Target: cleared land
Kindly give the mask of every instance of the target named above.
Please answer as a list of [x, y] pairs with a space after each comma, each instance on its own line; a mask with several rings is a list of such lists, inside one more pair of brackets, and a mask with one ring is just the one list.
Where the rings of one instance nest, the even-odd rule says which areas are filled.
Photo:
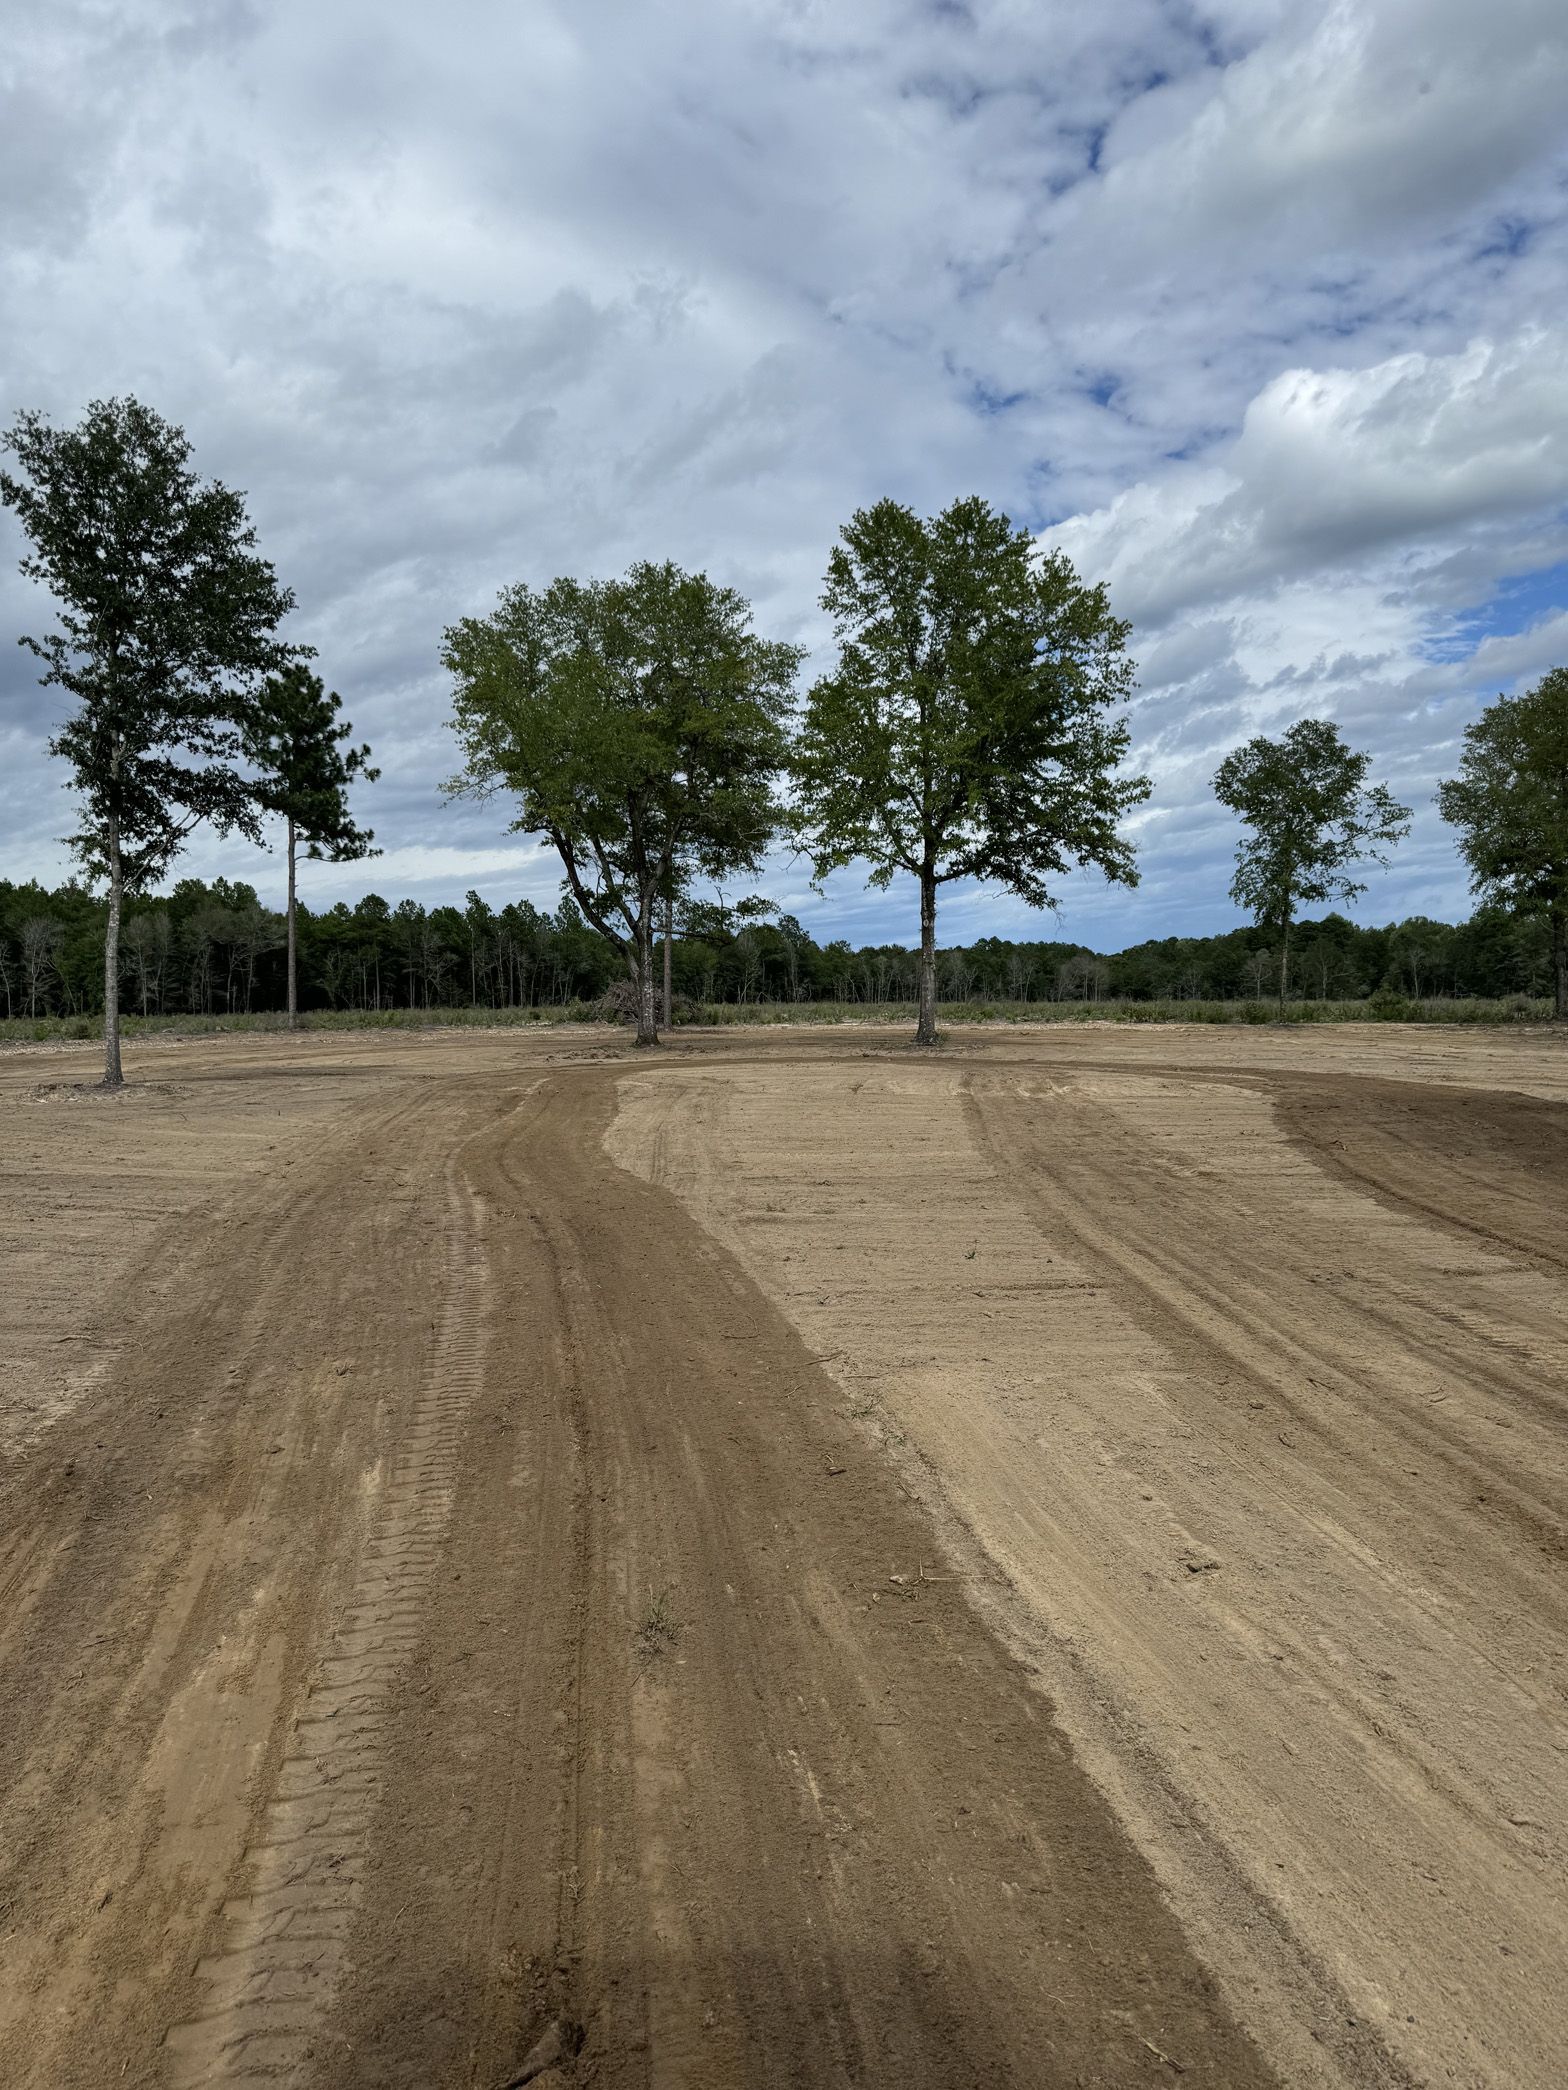
[[1568, 1050], [1547, 1035], [1346, 1029], [970, 1032], [925, 1060], [875, 1032], [697, 1035], [645, 1059], [600, 1034], [244, 1037], [140, 1048], [123, 1100], [80, 1096], [91, 1048], [0, 1057], [0, 2079], [8, 2084], [504, 2085], [525, 2076], [541, 2033], [567, 2030], [547, 2085], [1556, 2085], [1568, 2079]]

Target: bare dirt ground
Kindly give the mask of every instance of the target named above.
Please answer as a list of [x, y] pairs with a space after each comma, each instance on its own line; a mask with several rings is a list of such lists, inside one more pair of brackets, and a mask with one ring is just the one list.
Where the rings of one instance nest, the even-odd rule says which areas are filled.
[[881, 1032], [685, 1035], [655, 1058], [593, 1033], [235, 1038], [143, 1049], [121, 1101], [81, 1095], [89, 1051], [0, 1056], [0, 2083], [23, 2085], [1289, 2085], [1553, 2087], [1568, 2079], [1568, 1283], [1568, 1050], [1540, 1033], [1046, 1030], [966, 1034], [924, 1059]]

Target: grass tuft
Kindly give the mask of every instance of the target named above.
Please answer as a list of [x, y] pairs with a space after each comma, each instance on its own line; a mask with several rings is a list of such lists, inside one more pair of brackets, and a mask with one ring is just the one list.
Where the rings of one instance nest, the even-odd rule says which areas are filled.
[[674, 1611], [669, 1590], [655, 1592], [650, 1587], [649, 1600], [633, 1641], [645, 1660], [654, 1660], [671, 1650], [678, 1642], [684, 1630]]

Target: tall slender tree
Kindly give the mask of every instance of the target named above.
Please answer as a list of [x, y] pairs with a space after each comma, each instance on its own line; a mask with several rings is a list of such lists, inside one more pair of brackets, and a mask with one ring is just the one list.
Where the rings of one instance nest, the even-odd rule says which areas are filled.
[[1277, 742], [1260, 735], [1226, 756], [1212, 782], [1216, 796], [1252, 830], [1238, 845], [1231, 896], [1261, 924], [1280, 930], [1278, 1005], [1283, 1014], [1287, 994], [1291, 926], [1301, 905], [1347, 900], [1365, 889], [1365, 881], [1351, 875], [1362, 862], [1386, 863], [1389, 848], [1410, 829], [1410, 809], [1397, 803], [1385, 785], [1365, 783], [1372, 756], [1349, 749], [1331, 720], [1298, 720]]
[[1120, 819], [1149, 794], [1148, 780], [1123, 773], [1130, 734], [1113, 709], [1131, 691], [1135, 669], [1125, 650], [1129, 627], [1112, 614], [1104, 587], [1087, 587], [1061, 552], [1040, 553], [1030, 536], [980, 498], [967, 498], [928, 522], [891, 499], [856, 513], [831, 555], [821, 604], [832, 616], [839, 644], [838, 665], [811, 690], [793, 753], [794, 831], [819, 876], [857, 861], [870, 865], [869, 883], [885, 887], [902, 871], [917, 880], [920, 905], [917, 1044], [936, 1041], [935, 919], [938, 887], [956, 879], [992, 880], [1035, 907], [1053, 905], [1049, 880], [1075, 866], [1095, 866], [1119, 883], [1136, 884], [1133, 850], [1119, 830]]
[[356, 780], [375, 781], [381, 772], [370, 765], [370, 746], [351, 746], [352, 724], [339, 720], [342, 699], [300, 662], [267, 679], [244, 717], [243, 752], [260, 773], [253, 788], [262, 807], [285, 820], [287, 864], [287, 1017], [290, 1030], [298, 1027], [297, 962], [297, 849], [303, 841], [308, 859], [341, 862], [375, 855], [373, 830], [358, 828], [348, 809], [348, 790]]
[[637, 1042], [652, 1045], [658, 1036], [654, 951], [656, 913], [693, 883], [757, 868], [778, 818], [772, 782], [784, 759], [784, 730], [800, 649], [755, 636], [746, 603], [734, 591], [669, 564], [641, 563], [622, 580], [593, 584], [560, 578], [541, 592], [522, 585], [507, 590], [490, 618], [466, 618], [446, 632], [442, 660], [455, 680], [454, 724], [466, 767], [446, 788], [457, 796], [513, 791], [520, 805], [513, 831], [543, 834], [560, 857], [568, 889], [588, 921], [620, 952], [637, 991]]
[[185, 433], [133, 398], [91, 403], [79, 427], [58, 430], [36, 411], [21, 414], [2, 438], [20, 473], [0, 472], [0, 498], [16, 511], [31, 545], [21, 570], [50, 589], [61, 606], [57, 630], [20, 641], [44, 661], [43, 684], [63, 687], [77, 703], [50, 745], [72, 764], [83, 820], [74, 843], [90, 871], [107, 881], [109, 901], [104, 957], [105, 1087], [120, 1086], [119, 935], [123, 896], [160, 879], [203, 819], [259, 840], [259, 817], [251, 787], [238, 768], [241, 710], [260, 681], [302, 655], [278, 635], [293, 598], [258, 552], [240, 493], [196, 478]]
[[1467, 728], [1460, 775], [1439, 785], [1439, 806], [1444, 818], [1460, 830], [1460, 848], [1471, 873], [1472, 889], [1518, 913], [1545, 916], [1550, 929], [1555, 1020], [1568, 1022], [1568, 667], [1552, 669], [1534, 688], [1512, 699], [1501, 697]]

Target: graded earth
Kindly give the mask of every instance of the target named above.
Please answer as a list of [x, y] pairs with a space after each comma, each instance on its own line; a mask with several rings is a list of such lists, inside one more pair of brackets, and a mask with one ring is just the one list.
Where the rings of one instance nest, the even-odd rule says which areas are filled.
[[899, 2086], [1448, 2086], [1556, 2090], [1568, 2077], [1568, 1048], [1547, 1033], [1368, 1026], [1291, 1029], [1062, 1027], [956, 1032], [936, 1054], [857, 1028], [680, 1033], [653, 1055], [597, 1030], [259, 1035], [132, 1046], [123, 1096], [92, 1094], [93, 1046], [0, 1054], [0, 2082], [8, 2086]]

